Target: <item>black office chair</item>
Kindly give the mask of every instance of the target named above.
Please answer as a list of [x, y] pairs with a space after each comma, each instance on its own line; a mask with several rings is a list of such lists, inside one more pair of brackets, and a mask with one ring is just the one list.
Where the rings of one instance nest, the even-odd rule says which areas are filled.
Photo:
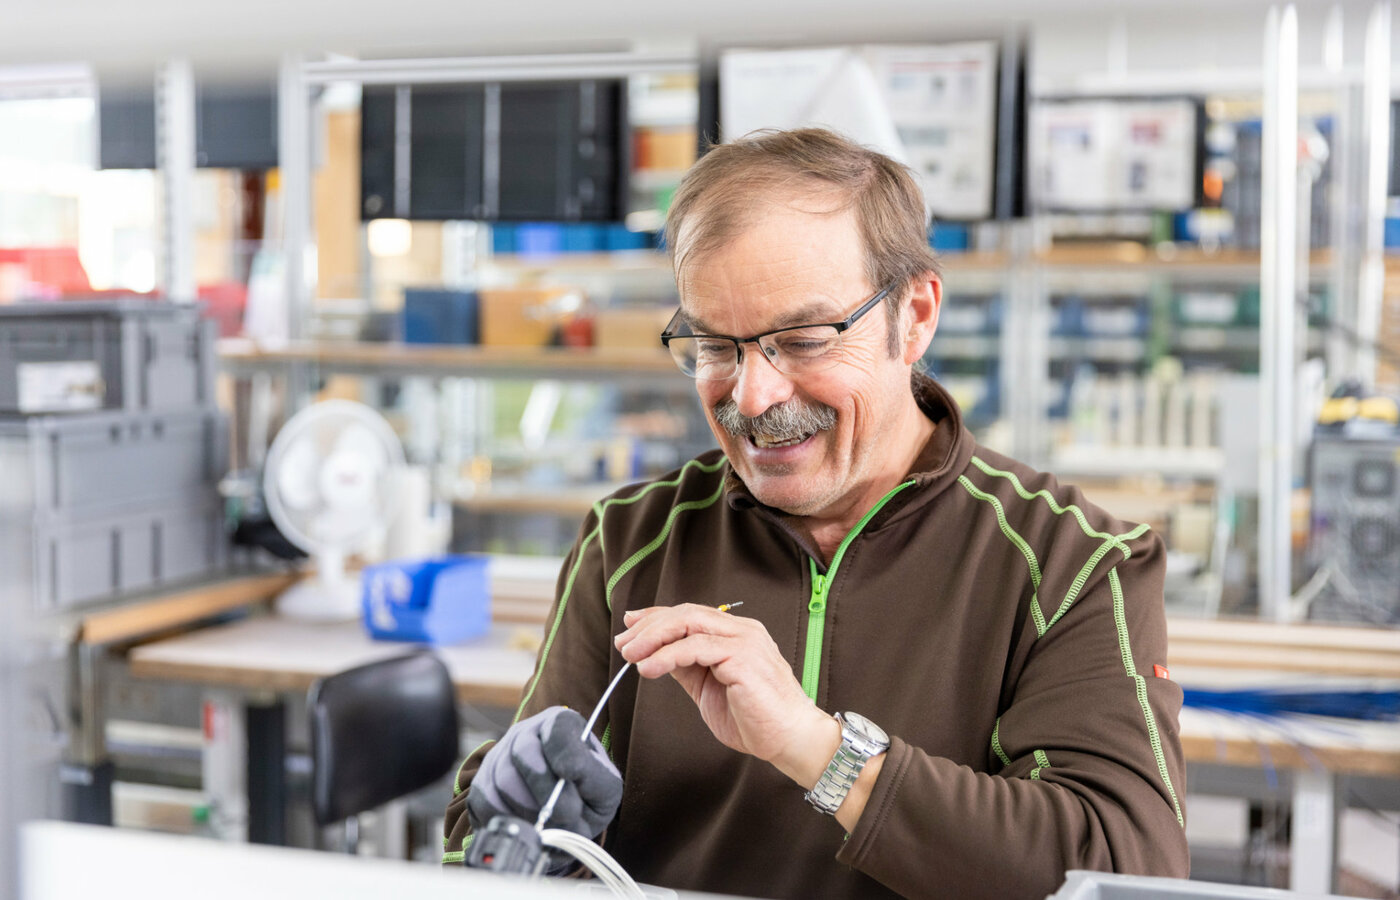
[[312, 791], [314, 818], [322, 826], [345, 820], [347, 852], [355, 853], [359, 834], [358, 815], [429, 785], [449, 771], [459, 759], [459, 730], [454, 688], [446, 666], [432, 652], [422, 651], [350, 669], [318, 680], [309, 690], [308, 707], [313, 765]]

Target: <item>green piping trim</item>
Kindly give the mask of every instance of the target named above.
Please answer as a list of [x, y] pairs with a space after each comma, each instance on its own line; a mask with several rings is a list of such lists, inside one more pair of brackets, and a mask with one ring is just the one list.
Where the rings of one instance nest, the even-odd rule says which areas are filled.
[[445, 852], [442, 859], [443, 864], [454, 863], [464, 863], [465, 851]]
[[1115, 546], [1115, 539], [1109, 538], [1103, 542], [1089, 558], [1076, 576], [1059, 608], [1046, 625], [1046, 632], [1070, 609], [1093, 571], [1107, 552]]
[[1033, 751], [1033, 756], [1039, 767], [1044, 768], [1049, 768], [1051, 765], [1045, 752], [1041, 749], [1037, 749]]
[[1184, 828], [1184, 820], [1179, 802], [1168, 771], [1157, 725], [1147, 695], [1146, 681], [1137, 671], [1132, 656], [1126, 620], [1123, 594], [1116, 568], [1109, 570], [1108, 578], [1113, 598], [1113, 611], [1125, 672], [1135, 683], [1137, 697], [1144, 716], [1150, 743], [1160, 776], [1171, 798], [1178, 824]]
[[1127, 535], [1112, 535], [1093, 529], [1089, 524], [1081, 508], [1073, 504], [1062, 507], [1046, 489], [1033, 493], [1025, 488], [1014, 473], [997, 469], [974, 455], [970, 461], [984, 473], [990, 476], [1004, 478], [1009, 481], [1018, 495], [1028, 501], [1038, 497], [1043, 498], [1055, 514], [1062, 515], [1067, 512], [1071, 513], [1087, 536], [1110, 541], [1112, 546], [1120, 547], [1126, 558], [1130, 555], [1130, 550], [1120, 542], [1124, 539], [1128, 539]]
[[821, 664], [821, 653], [824, 637], [827, 594], [847, 549], [876, 514], [900, 492], [914, 485], [914, 480], [899, 484], [888, 492], [862, 517], [843, 539], [838, 547], [826, 572], [818, 573], [815, 560], [809, 557], [809, 568], [812, 580], [812, 587], [808, 605], [809, 615], [801, 683], [805, 694], [816, 703]]
[[612, 609], [611, 599], [613, 590], [617, 583], [636, 566], [665, 542], [676, 520], [682, 512], [707, 508], [720, 499], [724, 490], [724, 484], [722, 480], [714, 492], [708, 497], [678, 504], [672, 508], [660, 533], [647, 544], [635, 552], [616, 569], [606, 584], [605, 597], [608, 610]]
[[494, 739], [483, 742], [472, 751], [468, 755], [459, 766], [454, 778], [453, 793], [454, 798], [462, 793], [463, 789], [460, 784], [460, 778], [463, 769], [468, 761], [478, 752], [489, 744], [493, 743]]
[[1136, 539], [1150, 529], [1144, 522], [1128, 532], [1107, 538], [1100, 546], [1080, 570], [1056, 613], [1047, 624], [1046, 631], [1057, 622], [1069, 609], [1075, 601], [1087, 580], [1107, 552], [1112, 548], [1116, 547], [1122, 550], [1125, 560], [1131, 557], [1131, 551], [1120, 541]]
[[1029, 567], [1034, 590], [1030, 606], [1038, 637], [1042, 636], [1048, 628], [1039, 605], [1038, 592], [1041, 581], [1041, 573], [1038, 561], [1029, 545], [1008, 523], [1003, 506], [995, 496], [980, 490], [964, 475], [959, 475], [958, 480], [974, 498], [988, 502], [993, 507], [1001, 532], [1023, 553]]
[[611, 506], [635, 503], [652, 490], [660, 487], [678, 485], [690, 469], [710, 474], [723, 467], [728, 459], [722, 457], [713, 464], [704, 464], [694, 460], [688, 461], [673, 480], [652, 482], [636, 494], [625, 498], [614, 498], [600, 504], [594, 503], [594, 510], [597, 523], [580, 544], [578, 554], [568, 576], [536, 669], [514, 717], [512, 723], [518, 722], [538, 683], [562, 620], [573, 585], [589, 545], [595, 537], [599, 537], [601, 547], [601, 525], [603, 512]]
[[991, 740], [991, 747], [997, 757], [1000, 759], [1004, 766], [1010, 766], [1012, 761], [1001, 746], [999, 739], [999, 716], [995, 722]]

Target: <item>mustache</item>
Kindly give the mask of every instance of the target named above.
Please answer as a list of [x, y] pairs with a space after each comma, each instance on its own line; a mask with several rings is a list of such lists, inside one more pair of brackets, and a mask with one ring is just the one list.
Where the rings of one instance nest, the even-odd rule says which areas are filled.
[[794, 399], [770, 408], [753, 418], [740, 413], [733, 398], [726, 398], [712, 408], [716, 422], [729, 433], [737, 437], [747, 437], [761, 435], [779, 440], [786, 440], [820, 431], [830, 430], [835, 426], [837, 414], [835, 409], [824, 404], [811, 404]]

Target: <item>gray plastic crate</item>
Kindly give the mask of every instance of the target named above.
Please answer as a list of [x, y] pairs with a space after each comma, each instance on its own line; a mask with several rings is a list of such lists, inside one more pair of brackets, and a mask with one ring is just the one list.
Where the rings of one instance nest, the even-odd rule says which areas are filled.
[[211, 490], [227, 472], [228, 454], [227, 420], [222, 413], [212, 409], [164, 413], [104, 413], [0, 419], [0, 515], [134, 504], [155, 500], [167, 503]]
[[35, 515], [32, 541], [33, 579], [31, 595], [38, 611], [49, 612], [107, 600], [112, 597], [203, 578], [226, 568], [229, 542], [224, 528], [222, 501], [211, 487], [205, 494], [166, 505], [150, 504], [96, 511]]
[[102, 410], [161, 411], [213, 406], [217, 324], [200, 316], [199, 308], [165, 302], [124, 300], [63, 302], [0, 306], [0, 414], [29, 414]]

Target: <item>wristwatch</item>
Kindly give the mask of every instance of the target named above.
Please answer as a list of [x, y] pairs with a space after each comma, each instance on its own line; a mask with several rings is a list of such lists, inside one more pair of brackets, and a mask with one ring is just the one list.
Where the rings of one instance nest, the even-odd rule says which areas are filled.
[[889, 737], [881, 728], [859, 714], [847, 712], [834, 714], [842, 729], [841, 744], [815, 786], [805, 794], [806, 800], [823, 813], [834, 815], [869, 759], [886, 751], [890, 745]]

